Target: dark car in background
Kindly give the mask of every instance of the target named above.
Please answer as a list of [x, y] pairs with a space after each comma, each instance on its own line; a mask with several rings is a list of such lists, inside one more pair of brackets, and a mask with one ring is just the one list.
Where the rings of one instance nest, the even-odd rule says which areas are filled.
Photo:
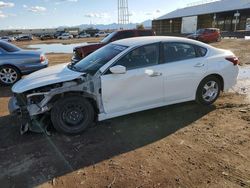
[[45, 40], [54, 39], [54, 35], [50, 34], [44, 34], [40, 36], [40, 38], [41, 40]]
[[48, 61], [44, 54], [41, 52], [28, 50], [24, 50], [14, 45], [7, 42], [1, 41], [0, 42], [0, 84], [3, 85], [11, 85], [18, 81], [21, 77], [22, 75], [26, 75], [33, 72], [47, 67], [48, 65]]
[[220, 29], [216, 28], [202, 28], [204, 29], [200, 29], [195, 32], [197, 33], [192, 34], [187, 36], [187, 38], [196, 40], [207, 43], [213, 42], [217, 42], [221, 41], [221, 36]]
[[112, 33], [107, 36], [99, 43], [90, 44], [82, 46], [75, 47], [73, 51], [73, 53], [72, 62], [75, 63], [79, 61], [93, 52], [102, 47], [114, 41], [128, 38], [146, 36], [155, 36], [155, 32], [152, 30], [145, 30], [135, 29], [133, 30], [122, 30], [116, 31]]
[[28, 41], [33, 40], [33, 37], [30, 35], [23, 35], [25, 36], [20, 36], [16, 38], [16, 41]]

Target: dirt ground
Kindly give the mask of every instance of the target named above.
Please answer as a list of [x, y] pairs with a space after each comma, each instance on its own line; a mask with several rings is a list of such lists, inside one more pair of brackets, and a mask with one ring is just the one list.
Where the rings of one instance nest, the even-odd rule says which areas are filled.
[[[10, 88], [0, 87], [0, 187], [40, 187], [44, 188], [57, 187], [81, 187], [85, 188], [92, 187], [135, 187], [148, 187], [153, 188], [164, 187], [250, 187], [250, 101], [249, 96], [232, 92], [223, 94], [215, 104], [208, 107], [200, 106], [193, 102], [175, 105], [137, 113], [101, 122], [81, 135], [75, 136], [66, 136], [53, 132], [51, 136], [31, 133], [21, 136], [19, 132], [18, 119], [10, 116], [7, 109], [8, 100], [11, 95]], [[243, 65], [250, 64], [250, 41], [236, 40], [224, 40], [220, 43], [211, 44], [218, 47], [233, 50], [240, 58]], [[47, 54], [51, 65], [70, 61], [71, 54]], [[18, 43], [22, 47], [28, 44]], [[242, 93], [250, 94], [248, 90]]]

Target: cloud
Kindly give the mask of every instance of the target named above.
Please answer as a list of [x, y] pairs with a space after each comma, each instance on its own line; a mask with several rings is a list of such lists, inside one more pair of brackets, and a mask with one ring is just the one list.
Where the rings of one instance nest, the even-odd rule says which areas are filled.
[[23, 8], [27, 8], [28, 6], [24, 4], [23, 7]]
[[8, 16], [6, 15], [1, 11], [0, 12], [0, 20], [2, 18], [6, 18]]
[[58, 0], [54, 3], [57, 5], [67, 2], [74, 2], [75, 3], [79, 1], [77, 0]]
[[85, 17], [90, 18], [105, 19], [110, 18], [110, 15], [107, 13], [88, 13], [84, 15]]
[[14, 7], [15, 4], [10, 2], [6, 2], [0, 1], [0, 8], [13, 7]]
[[[35, 6], [28, 8], [29, 11], [34, 12], [45, 12], [47, 9], [44, 7], [38, 6]], [[27, 9], [27, 6], [26, 7]], [[25, 7], [24, 6], [24, 8], [25, 8]]]

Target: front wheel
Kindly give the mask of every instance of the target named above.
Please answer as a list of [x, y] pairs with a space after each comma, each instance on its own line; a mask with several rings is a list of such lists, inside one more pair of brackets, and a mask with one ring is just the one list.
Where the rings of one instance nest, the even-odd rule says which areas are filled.
[[217, 77], [213, 76], [209, 76], [202, 80], [198, 87], [196, 94], [196, 101], [201, 104], [206, 105], [210, 105], [214, 103], [216, 101], [220, 94], [221, 88], [221, 83], [219, 79]]
[[51, 120], [55, 129], [59, 132], [67, 134], [76, 134], [80, 133], [84, 131], [93, 123], [94, 119], [94, 110], [92, 104], [85, 98], [79, 95], [71, 95], [60, 99], [55, 103], [51, 111]]

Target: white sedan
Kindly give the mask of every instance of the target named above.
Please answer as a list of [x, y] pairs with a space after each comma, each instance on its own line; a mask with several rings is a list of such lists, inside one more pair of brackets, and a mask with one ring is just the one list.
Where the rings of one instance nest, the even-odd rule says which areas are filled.
[[92, 124], [95, 119], [100, 121], [111, 118], [140, 111], [183, 102], [194, 100], [203, 105], [210, 105], [216, 101], [221, 91], [225, 91], [236, 84], [238, 72], [238, 59], [231, 51], [219, 49], [200, 42], [183, 38], [171, 37], [142, 37], [138, 38], [133, 38], [116, 41], [99, 49], [76, 64], [63, 64], [47, 68], [32, 74], [24, 78], [15, 84], [12, 89], [15, 97], [10, 100], [9, 109], [11, 113], [22, 111], [22, 130], [32, 130], [32, 120], [36, 119], [35, 126], [42, 114], [50, 114], [53, 125], [58, 131], [69, 134], [79, 133], [83, 131]]
[[68, 39], [73, 39], [73, 35], [72, 35], [68, 33], [63, 33], [62, 35], [57, 38], [60, 39], [65, 39], [63, 40]]

